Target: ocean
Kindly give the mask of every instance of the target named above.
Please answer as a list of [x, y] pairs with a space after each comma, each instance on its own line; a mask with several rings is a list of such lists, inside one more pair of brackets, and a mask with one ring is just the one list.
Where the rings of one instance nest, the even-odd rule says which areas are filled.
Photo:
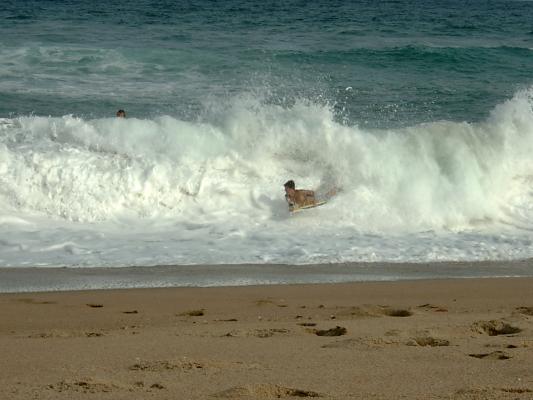
[[[113, 287], [218, 285], [341, 281], [363, 279], [439, 278], [450, 265], [461, 265], [459, 276], [533, 275], [528, 261], [533, 255], [533, 2], [504, 0], [297, 1], [94, 1], [5, 1], [0, 8], [0, 274], [5, 272], [0, 291], [57, 288], [51, 283], [36, 284], [61, 270], [78, 275], [60, 288], [102, 288], [119, 271], [145, 270], [134, 279], [118, 278]], [[325, 206], [291, 215], [284, 199], [283, 183], [292, 178], [298, 187], [324, 193], [336, 187], [338, 193]], [[115, 118], [116, 110], [125, 109], [128, 118]], [[484, 266], [501, 264], [497, 271]]]

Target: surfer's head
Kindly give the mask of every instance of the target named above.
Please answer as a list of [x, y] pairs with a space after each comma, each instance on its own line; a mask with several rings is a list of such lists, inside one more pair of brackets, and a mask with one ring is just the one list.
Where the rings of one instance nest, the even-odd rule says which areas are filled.
[[126, 116], [125, 110], [121, 109], [117, 111], [116, 116], [120, 118], [125, 118]]
[[295, 182], [292, 180], [287, 181], [284, 185], [285, 189], [295, 189]]

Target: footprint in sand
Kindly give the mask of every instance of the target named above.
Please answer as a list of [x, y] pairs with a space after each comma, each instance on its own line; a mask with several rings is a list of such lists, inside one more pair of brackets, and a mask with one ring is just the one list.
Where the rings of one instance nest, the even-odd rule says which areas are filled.
[[501, 360], [506, 360], [512, 358], [509, 356], [501, 351], [496, 351], [494, 352], [489, 353], [471, 354], [467, 354], [471, 357], [480, 359]]
[[141, 361], [129, 367], [129, 370], [134, 371], [142, 371], [157, 372], [177, 370], [182, 371], [200, 370], [205, 368], [205, 365], [202, 363], [187, 361], [161, 361]]
[[517, 307], [516, 310], [518, 313], [529, 316], [533, 316], [533, 307]]
[[262, 299], [255, 301], [255, 305], [258, 306], [272, 305], [275, 306], [282, 308], [289, 307], [287, 306], [289, 305], [285, 304], [285, 300], [281, 299], [278, 301], [273, 300], [269, 299]]
[[325, 330], [319, 330], [315, 329], [311, 331], [318, 336], [327, 336], [325, 337], [341, 336], [347, 334], [347, 329], [343, 327], [337, 326], [333, 328]]
[[31, 334], [27, 336], [28, 338], [33, 339], [41, 339], [60, 338], [67, 338], [72, 336], [73, 335], [67, 332], [57, 331], [52, 331], [50, 332], [43, 332]]
[[230, 388], [221, 392], [216, 393], [212, 395], [213, 397], [231, 399], [248, 398], [252, 399], [261, 398], [271, 398], [275, 399], [297, 397], [306, 398], [304, 397], [315, 398], [323, 397], [323, 395], [317, 392], [306, 390], [291, 388], [275, 385], [259, 384], [261, 385], [256, 385], [238, 386]]
[[47, 386], [47, 389], [52, 390], [59, 393], [64, 392], [93, 393], [107, 393], [116, 391], [121, 389], [120, 387], [112, 383], [108, 382], [101, 382], [89, 380], [81, 380], [77, 381], [61, 381], [55, 384], [51, 384]]
[[192, 310], [180, 313], [181, 314], [177, 314], [177, 316], [187, 316], [191, 317], [204, 316], [205, 314], [205, 310], [203, 309], [200, 309], [196, 310]]
[[85, 336], [88, 337], [100, 337], [104, 336], [104, 334], [100, 332], [85, 332]]
[[486, 334], [490, 336], [507, 335], [514, 334], [518, 333], [522, 331], [520, 328], [513, 326], [504, 321], [500, 320], [493, 320], [489, 321], [481, 321], [475, 322], [472, 326], [472, 330], [479, 333]]
[[148, 389], [164, 389], [163, 385], [156, 383], [152, 384], [150, 387], [146, 387], [142, 381], [137, 381], [132, 385], [113, 381], [95, 380], [97, 379], [87, 378], [89, 379], [77, 380], [63, 380], [54, 384], [50, 384], [45, 387], [46, 390], [51, 390], [57, 393], [71, 393], [94, 394], [98, 394], [118, 392], [126, 392], [130, 393], [134, 391], [143, 390], [151, 391]]
[[516, 349], [520, 347], [527, 347], [525, 346], [520, 346], [512, 344], [499, 344], [489, 343], [484, 345], [485, 348], [503, 348], [501, 347], [508, 349]]
[[309, 322], [304, 322], [296, 324], [304, 327], [313, 327], [317, 325], [317, 323]]
[[428, 346], [432, 347], [449, 346], [450, 344], [449, 340], [436, 338], [429, 336], [423, 336], [421, 337], [417, 337], [409, 339], [406, 343], [406, 345], [411, 346], [421, 346], [423, 347]]
[[516, 394], [533, 393], [533, 390], [526, 388], [502, 388], [498, 390], [500, 390], [503, 392], [509, 393]]
[[[529, 393], [533, 393], [533, 390], [526, 388], [495, 388], [492, 387], [488, 388], [479, 388], [461, 389], [455, 392], [455, 393], [451, 398], [455, 400], [468, 400], [481, 399], [508, 400], [531, 399]], [[527, 397], [519, 396], [525, 393]]]
[[425, 304], [417, 306], [417, 308], [422, 309], [427, 311], [440, 312], [448, 312], [448, 310], [444, 307], [439, 306], [428, 303]]
[[386, 306], [362, 305], [364, 306], [356, 306], [347, 308], [339, 311], [337, 314], [340, 317], [353, 317], [357, 318], [362, 317], [378, 317], [382, 316], [399, 317], [408, 317], [414, 315], [411, 311], [407, 309], [397, 308]]
[[54, 330], [47, 332], [42, 332], [29, 335], [26, 337], [33, 339], [40, 339], [63, 338], [68, 338], [91, 337], [101, 337], [106, 334], [103, 332], [91, 332], [69, 331], [64, 331]]
[[408, 317], [413, 315], [414, 314], [410, 311], [405, 309], [400, 309], [384, 307], [382, 311], [383, 314], [387, 316], [394, 317]]
[[151, 389], [156, 389], [161, 390], [165, 388], [162, 384], [156, 383], [155, 383], [151, 385], [150, 386]]
[[261, 338], [268, 338], [273, 336], [277, 334], [285, 334], [290, 333], [290, 329], [278, 328], [273, 328], [269, 329], [265, 329], [243, 330], [244, 331], [235, 330], [227, 333], [222, 336], [227, 337], [249, 337], [251, 336]]
[[103, 308], [103, 304], [89, 303], [85, 305], [89, 306], [87, 307], [96, 308]]
[[132, 371], [153, 372], [158, 374], [166, 372], [187, 372], [211, 370], [246, 369], [254, 369], [261, 368], [259, 364], [246, 364], [242, 362], [236, 362], [221, 360], [193, 361], [185, 358], [180, 360], [141, 360], [132, 365], [128, 369]]
[[358, 348], [359, 349], [371, 349], [384, 348], [385, 346], [398, 345], [399, 341], [392, 339], [392, 340], [379, 337], [362, 337], [360, 338], [350, 339], [346, 339], [325, 344], [320, 347], [323, 348], [346, 349]]

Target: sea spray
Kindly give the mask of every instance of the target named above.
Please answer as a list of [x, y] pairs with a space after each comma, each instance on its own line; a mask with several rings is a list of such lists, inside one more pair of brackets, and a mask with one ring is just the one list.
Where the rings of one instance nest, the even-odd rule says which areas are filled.
[[196, 215], [207, 221], [239, 217], [268, 219], [273, 210], [261, 208], [259, 199], [272, 202], [281, 197], [281, 186], [286, 179], [293, 178], [300, 187], [319, 188], [324, 191], [337, 187], [343, 189], [332, 203], [327, 218], [336, 217], [339, 224], [369, 231], [444, 229], [463, 229], [483, 221], [494, 222], [508, 218], [502, 212], [513, 199], [529, 192], [527, 184], [521, 187], [515, 182], [530, 178], [533, 168], [529, 155], [533, 144], [533, 118], [531, 90], [519, 92], [510, 100], [495, 108], [488, 120], [478, 123], [436, 121], [398, 129], [370, 130], [338, 123], [330, 107], [301, 100], [289, 107], [248, 101], [238, 97], [224, 115], [202, 121], [184, 121], [166, 116], [148, 120], [116, 118], [88, 120], [70, 116], [60, 118], [24, 117], [4, 121], [1, 127], [2, 190], [0, 200], [12, 209], [75, 221], [103, 221], [124, 215], [140, 219], [148, 217], [175, 218]]

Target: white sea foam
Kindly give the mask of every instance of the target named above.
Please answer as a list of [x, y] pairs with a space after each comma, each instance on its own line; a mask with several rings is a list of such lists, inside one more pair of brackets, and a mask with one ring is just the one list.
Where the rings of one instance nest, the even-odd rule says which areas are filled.
[[[533, 90], [525, 90], [494, 109], [487, 121], [480, 123], [435, 122], [402, 129], [370, 131], [337, 123], [329, 107], [303, 101], [288, 107], [266, 104], [246, 96], [235, 99], [232, 105], [211, 110], [201, 122], [182, 121], [167, 116], [148, 121], [132, 118], [84, 120], [70, 116], [59, 118], [27, 117], [0, 120], [0, 234], [11, 238], [0, 253], [0, 262], [4, 267], [40, 264], [77, 266], [265, 262], [422, 261], [526, 258], [532, 255], [533, 208], [531, 202], [533, 175]], [[282, 184], [292, 177], [299, 187], [315, 188], [322, 193], [334, 187], [342, 189], [326, 206], [290, 217], [283, 196]]]

